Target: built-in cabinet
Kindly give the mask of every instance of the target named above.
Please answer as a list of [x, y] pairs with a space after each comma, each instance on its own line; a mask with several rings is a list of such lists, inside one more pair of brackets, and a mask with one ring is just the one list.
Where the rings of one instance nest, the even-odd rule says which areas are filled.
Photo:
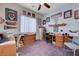
[[24, 45], [25, 46], [26, 46], [30, 45], [34, 43], [36, 39], [36, 34], [25, 34], [24, 37], [24, 41], [23, 39]]
[[16, 45], [14, 44], [10, 44], [12, 45], [4, 45], [0, 46], [0, 56], [16, 56]]
[[62, 35], [55, 35], [56, 45], [56, 46], [60, 47], [64, 47], [64, 42], [67, 42], [71, 40], [72, 39], [68, 37], [70, 36]]
[[57, 35], [56, 38], [56, 46], [60, 47], [64, 47], [64, 40], [62, 35]]

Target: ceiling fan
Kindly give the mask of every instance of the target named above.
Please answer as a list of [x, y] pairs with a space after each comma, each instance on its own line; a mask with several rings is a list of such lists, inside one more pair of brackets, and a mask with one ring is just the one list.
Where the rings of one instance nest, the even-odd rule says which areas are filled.
[[[43, 3], [43, 4], [46, 8], [50, 8], [50, 5], [46, 3]], [[38, 11], [41, 9], [42, 5], [40, 4], [38, 7]]]

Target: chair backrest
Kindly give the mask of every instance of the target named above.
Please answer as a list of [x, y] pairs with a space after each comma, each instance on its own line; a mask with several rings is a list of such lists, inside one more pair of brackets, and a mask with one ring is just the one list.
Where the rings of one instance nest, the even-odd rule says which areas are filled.
[[79, 44], [79, 36], [75, 37], [72, 39], [72, 42], [74, 42], [78, 44]]

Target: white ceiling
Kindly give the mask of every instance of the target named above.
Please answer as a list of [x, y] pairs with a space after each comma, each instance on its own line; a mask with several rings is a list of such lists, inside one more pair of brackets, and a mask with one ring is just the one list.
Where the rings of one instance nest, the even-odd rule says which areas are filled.
[[[26, 8], [34, 11], [40, 14], [45, 15], [52, 13], [56, 6], [57, 7], [62, 6], [62, 3], [48, 3], [51, 7], [49, 9], [47, 8], [42, 4], [42, 6], [40, 10], [38, 12], [38, 9], [39, 3], [20, 3], [18, 4]], [[33, 6], [35, 7], [32, 7]]]

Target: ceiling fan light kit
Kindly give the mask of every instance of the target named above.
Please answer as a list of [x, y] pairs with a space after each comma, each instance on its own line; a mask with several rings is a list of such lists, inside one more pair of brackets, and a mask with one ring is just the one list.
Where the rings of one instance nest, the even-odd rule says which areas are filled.
[[46, 8], [51, 8], [49, 7], [51, 6], [46, 3], [42, 3], [41, 5], [41, 2], [38, 8], [38, 12], [41, 8], [43, 4]]
[[41, 5], [39, 5], [38, 10], [38, 12], [41, 8]]
[[51, 7], [46, 3], [44, 3], [44, 7], [45, 5], [48, 9], [49, 8]]

